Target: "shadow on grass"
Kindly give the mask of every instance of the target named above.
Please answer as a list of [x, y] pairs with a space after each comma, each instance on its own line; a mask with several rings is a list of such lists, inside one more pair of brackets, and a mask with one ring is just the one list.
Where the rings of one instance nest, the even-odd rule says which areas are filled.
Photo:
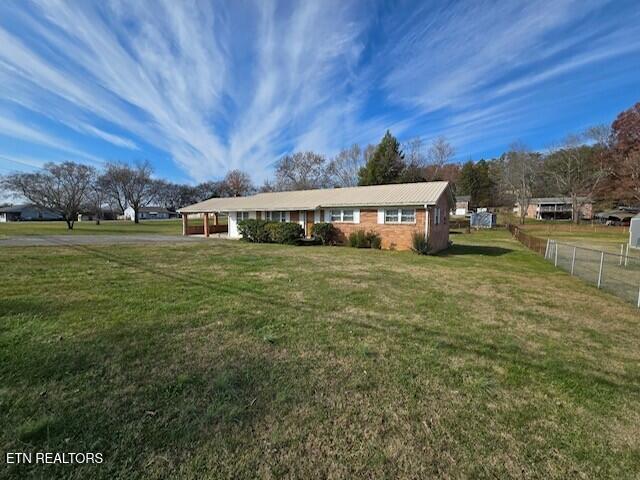
[[470, 255], [493, 256], [500, 256], [515, 251], [512, 249], [483, 245], [466, 245], [454, 244], [452, 247], [440, 253], [440, 256], [447, 256]]

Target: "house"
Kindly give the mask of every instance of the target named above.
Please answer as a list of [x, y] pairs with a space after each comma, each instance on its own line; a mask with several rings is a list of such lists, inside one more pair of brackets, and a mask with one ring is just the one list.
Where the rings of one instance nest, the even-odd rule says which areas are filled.
[[[263, 193], [245, 197], [225, 198], [214, 198], [179, 209], [183, 219], [183, 234], [201, 233], [208, 237], [212, 226], [221, 231], [224, 226], [217, 225], [219, 213], [228, 213], [228, 238], [239, 238], [237, 222], [244, 219], [263, 219], [282, 222], [297, 222], [302, 226], [307, 237], [312, 237], [314, 223], [327, 222], [333, 223], [339, 233], [340, 241], [345, 242], [350, 233], [360, 230], [373, 231], [381, 236], [382, 248], [405, 250], [412, 248], [412, 237], [415, 232], [426, 236], [430, 241], [432, 249], [436, 251], [447, 248], [449, 240], [449, 212], [453, 203], [452, 191], [449, 182], [420, 182], [422, 183], [399, 184]], [[188, 214], [204, 213], [204, 226], [188, 227]], [[209, 224], [209, 215], [213, 215], [213, 225]]]
[[[526, 214], [527, 217], [542, 220], [550, 220], [571, 219], [572, 215], [572, 206], [571, 199], [566, 197], [547, 197], [543, 198], [531, 198]], [[592, 202], [586, 197], [579, 197], [577, 201], [582, 205], [580, 209], [582, 219], [590, 220], [592, 218], [593, 210]], [[519, 203], [515, 204], [514, 213], [519, 217], [521, 208]]]
[[[149, 220], [168, 219], [177, 217], [176, 211], [175, 213], [165, 208], [156, 206], [152, 206], [148, 207], [141, 207], [138, 212], [138, 220]], [[124, 220], [135, 220], [135, 212], [133, 208], [129, 206], [124, 211]]]
[[451, 211], [451, 215], [460, 216], [466, 216], [470, 211], [470, 202], [471, 196], [456, 196], [455, 209]]
[[0, 208], [0, 223], [3, 223], [15, 221], [38, 221], [61, 220], [63, 219], [62, 215], [54, 211], [29, 204], [25, 204], [21, 205], [17, 205]]

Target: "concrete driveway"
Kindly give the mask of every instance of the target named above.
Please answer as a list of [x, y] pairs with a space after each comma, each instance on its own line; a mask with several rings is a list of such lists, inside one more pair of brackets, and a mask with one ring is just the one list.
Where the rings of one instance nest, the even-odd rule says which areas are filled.
[[5, 246], [53, 246], [76, 245], [107, 245], [157, 243], [163, 242], [168, 243], [197, 242], [207, 241], [204, 237], [192, 236], [162, 235], [152, 234], [128, 234], [124, 235], [54, 235], [32, 236], [14, 236], [6, 238], [0, 238], [0, 247]]

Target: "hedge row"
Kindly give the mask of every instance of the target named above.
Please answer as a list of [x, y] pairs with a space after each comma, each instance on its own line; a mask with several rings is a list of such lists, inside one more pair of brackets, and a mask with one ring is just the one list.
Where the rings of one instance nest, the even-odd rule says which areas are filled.
[[290, 222], [274, 222], [263, 220], [249, 219], [238, 222], [238, 231], [242, 236], [244, 240], [255, 243], [269, 243], [296, 244], [304, 238], [304, 229], [298, 223]]

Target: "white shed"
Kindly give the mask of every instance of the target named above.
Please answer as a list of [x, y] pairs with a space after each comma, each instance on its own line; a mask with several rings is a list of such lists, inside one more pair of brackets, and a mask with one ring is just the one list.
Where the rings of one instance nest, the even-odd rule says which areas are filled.
[[630, 222], [629, 233], [629, 246], [633, 248], [640, 248], [640, 213], [632, 218]]

